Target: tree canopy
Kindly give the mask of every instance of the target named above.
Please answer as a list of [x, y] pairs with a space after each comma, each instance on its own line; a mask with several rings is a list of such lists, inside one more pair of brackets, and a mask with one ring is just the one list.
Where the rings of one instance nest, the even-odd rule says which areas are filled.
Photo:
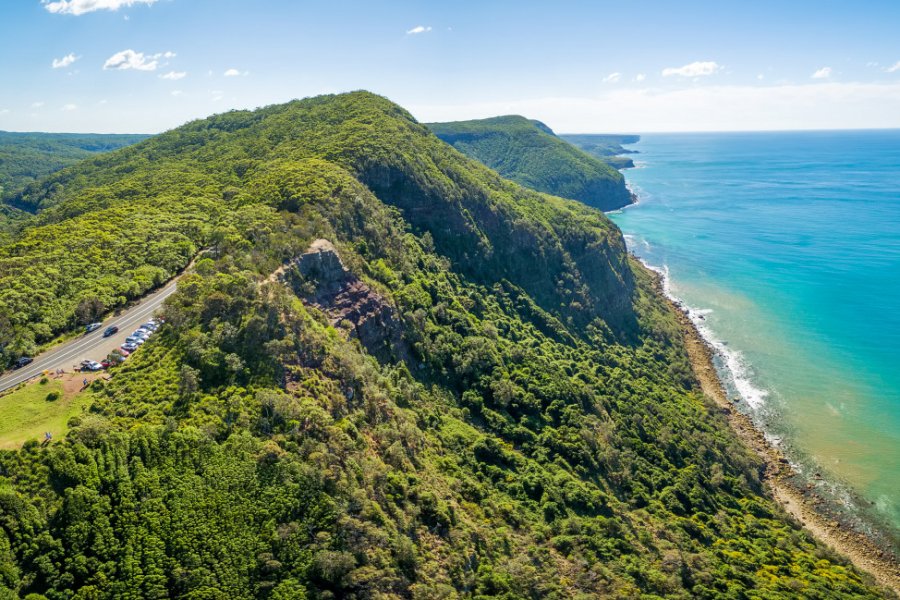
[[543, 192], [580, 201], [590, 206], [608, 211], [620, 208], [632, 202], [623, 177], [614, 167], [562, 139], [543, 123], [514, 115], [479, 120], [428, 124], [429, 128], [441, 139], [465, 154], [494, 169], [503, 176], [524, 186]]
[[[698, 389], [675, 316], [654, 288], [653, 276], [627, 255], [621, 233], [603, 214], [582, 204], [525, 189], [459, 153], [385, 98], [359, 92], [210, 117], [51, 175], [15, 199], [36, 213], [31, 224], [0, 249], [0, 297], [14, 344], [64, 329], [80, 298], [95, 295], [112, 307], [184, 266], [199, 247], [209, 248], [164, 304], [165, 326], [107, 380], [90, 385], [90, 410], [70, 420], [66, 439], [0, 453], [0, 598], [634, 598], [878, 598], [856, 570], [811, 538], [779, 509], [760, 482], [761, 466]], [[323, 283], [296, 261], [319, 238], [332, 242], [354, 285], [344, 297], [371, 304], [331, 306], [311, 301]], [[374, 337], [398, 333], [406, 352], [386, 356], [369, 352]], [[333, 316], [362, 314], [377, 314], [364, 337]], [[10, 304], [30, 292], [31, 305]], [[85, 269], [85, 277], [69, 278], [71, 268]]]

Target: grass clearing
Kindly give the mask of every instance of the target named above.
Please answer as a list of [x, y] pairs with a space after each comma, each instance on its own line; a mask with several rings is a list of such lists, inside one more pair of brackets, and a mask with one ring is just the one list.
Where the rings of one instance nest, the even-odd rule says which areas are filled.
[[[44, 383], [34, 381], [14, 389], [0, 397], [0, 449], [16, 449], [29, 439], [43, 440], [45, 432], [49, 431], [55, 439], [61, 439], [67, 431], [67, 422], [73, 416], [80, 415], [90, 402], [88, 393], [80, 393], [81, 377], [68, 375], [60, 379], [49, 379]], [[48, 400], [51, 394], [59, 395], [55, 400]]]

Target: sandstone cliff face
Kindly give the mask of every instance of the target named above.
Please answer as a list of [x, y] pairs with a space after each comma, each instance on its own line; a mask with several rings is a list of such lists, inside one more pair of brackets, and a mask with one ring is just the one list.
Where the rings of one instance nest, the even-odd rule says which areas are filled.
[[[633, 326], [634, 316], [631, 303], [634, 290], [634, 277], [627, 263], [627, 252], [621, 232], [611, 224], [606, 228], [605, 221], [590, 231], [577, 225], [575, 213], [562, 212], [545, 227], [523, 226], [521, 214], [497, 202], [469, 181], [454, 181], [444, 195], [438, 195], [418, 179], [409, 176], [399, 167], [377, 166], [360, 173], [360, 180], [382, 201], [399, 209], [414, 231], [428, 231], [432, 236], [438, 253], [450, 259], [456, 268], [473, 281], [485, 285], [504, 279], [523, 289], [544, 309], [553, 312], [576, 297], [583, 307], [576, 316], [584, 325], [599, 316], [616, 331]], [[545, 202], [546, 198], [535, 195], [529, 197], [536, 203]], [[550, 282], [547, 274], [567, 274]], [[498, 178], [494, 181], [502, 191], [502, 181]]]
[[358, 338], [365, 349], [381, 362], [408, 361], [411, 356], [407, 345], [402, 336], [402, 324], [394, 307], [380, 294], [373, 290], [345, 267], [335, 247], [328, 240], [318, 239], [294, 262], [293, 269], [287, 269], [282, 277], [305, 302], [321, 310], [327, 315], [332, 326], [349, 332], [350, 337]]

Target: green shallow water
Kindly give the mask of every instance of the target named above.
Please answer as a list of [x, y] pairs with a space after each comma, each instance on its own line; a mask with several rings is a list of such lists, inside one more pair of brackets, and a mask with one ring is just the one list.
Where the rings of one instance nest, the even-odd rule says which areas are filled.
[[630, 249], [648, 264], [667, 271], [671, 293], [691, 307], [696, 322], [720, 350], [720, 367], [735, 400], [784, 448], [803, 473], [863, 527], [875, 528], [896, 546], [900, 535], [900, 131], [647, 135], [635, 146], [638, 167], [625, 173], [641, 203], [611, 215], [627, 236]]

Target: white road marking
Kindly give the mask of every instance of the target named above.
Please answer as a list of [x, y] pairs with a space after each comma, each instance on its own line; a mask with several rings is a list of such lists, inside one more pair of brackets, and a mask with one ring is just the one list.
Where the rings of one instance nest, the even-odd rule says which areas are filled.
[[[142, 299], [140, 303], [125, 311], [121, 315], [103, 323], [103, 327], [96, 331], [58, 346], [36, 357], [32, 363], [18, 370], [13, 371], [0, 378], [0, 392], [4, 391], [41, 374], [45, 371], [51, 371], [61, 368], [70, 368], [75, 363], [88, 358], [86, 355], [103, 347], [110, 347], [101, 359], [113, 349], [119, 347], [130, 334], [129, 328], [143, 323], [161, 306], [164, 300], [176, 290], [178, 277], [162, 288]], [[106, 338], [102, 337], [102, 331], [114, 324], [121, 330], [116, 334]]]

